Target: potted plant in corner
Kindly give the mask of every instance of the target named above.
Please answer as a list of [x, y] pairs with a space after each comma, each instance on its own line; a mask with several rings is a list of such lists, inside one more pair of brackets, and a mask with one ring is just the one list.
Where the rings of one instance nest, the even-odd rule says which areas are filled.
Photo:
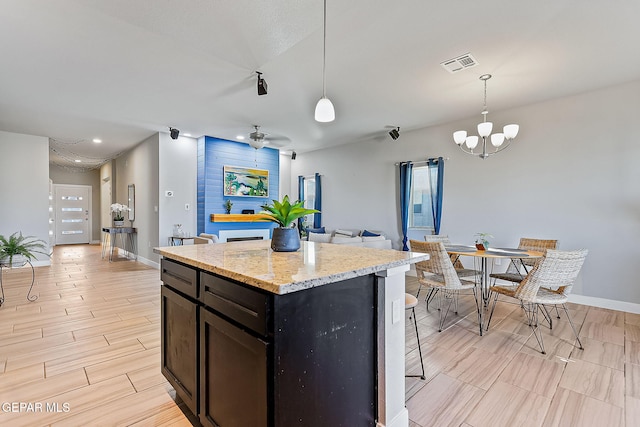
[[277, 223], [279, 227], [273, 229], [271, 247], [274, 251], [283, 252], [290, 252], [297, 251], [300, 247], [300, 237], [298, 231], [295, 227], [295, 221], [300, 218], [313, 213], [319, 213], [320, 211], [313, 209], [307, 209], [303, 207], [305, 201], [297, 201], [292, 205], [289, 200], [289, 196], [285, 195], [282, 201], [272, 200], [272, 205], [266, 205], [260, 206], [264, 209], [259, 213], [264, 215], [263, 219]]
[[489, 244], [490, 242], [486, 239], [494, 237], [490, 234], [486, 233], [476, 233], [476, 237], [475, 244], [476, 248], [483, 251], [488, 249], [489, 248]]
[[110, 209], [111, 213], [115, 213], [113, 220], [114, 226], [118, 227], [120, 226], [124, 226], [124, 215], [123, 213], [130, 210], [127, 206], [119, 203], [115, 203], [110, 206]]
[[7, 238], [0, 234], [0, 264], [11, 267], [22, 267], [27, 261], [31, 261], [37, 254], [50, 255], [47, 251], [47, 246], [46, 242], [33, 236], [23, 236], [21, 232], [15, 232]]

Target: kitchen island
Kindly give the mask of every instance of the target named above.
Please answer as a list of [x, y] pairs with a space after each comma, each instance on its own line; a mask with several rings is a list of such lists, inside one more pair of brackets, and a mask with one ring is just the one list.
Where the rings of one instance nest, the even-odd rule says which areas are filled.
[[219, 244], [155, 248], [162, 257], [162, 372], [203, 425], [226, 426], [408, 426], [408, 416], [404, 403], [404, 275], [411, 264], [429, 258], [424, 254], [320, 243], [304, 242], [298, 252], [272, 252], [269, 241], [248, 241]]

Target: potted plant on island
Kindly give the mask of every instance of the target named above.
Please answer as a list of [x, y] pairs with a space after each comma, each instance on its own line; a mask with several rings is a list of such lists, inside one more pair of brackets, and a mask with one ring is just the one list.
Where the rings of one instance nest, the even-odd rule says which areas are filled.
[[33, 236], [23, 236], [21, 232], [16, 232], [7, 237], [0, 235], [0, 265], [12, 267], [20, 267], [35, 258], [36, 254], [51, 255], [47, 250], [47, 243], [41, 239], [37, 239]]
[[475, 244], [476, 248], [483, 251], [488, 249], [489, 248], [489, 244], [490, 242], [486, 239], [494, 237], [490, 234], [486, 233], [476, 233], [476, 237]]
[[308, 209], [303, 207], [305, 201], [297, 201], [292, 205], [289, 200], [289, 196], [285, 195], [282, 201], [272, 200], [272, 205], [265, 205], [261, 206], [264, 210], [259, 213], [263, 215], [263, 219], [277, 223], [279, 227], [273, 229], [271, 247], [274, 251], [283, 252], [290, 252], [297, 251], [300, 247], [300, 238], [298, 230], [295, 227], [295, 221], [300, 218], [313, 213], [319, 213], [320, 211], [313, 209]]
[[110, 209], [111, 213], [115, 213], [113, 220], [114, 226], [118, 227], [120, 226], [124, 226], [124, 216], [123, 212], [131, 210], [127, 207], [128, 206], [119, 203], [115, 203], [110, 206]]

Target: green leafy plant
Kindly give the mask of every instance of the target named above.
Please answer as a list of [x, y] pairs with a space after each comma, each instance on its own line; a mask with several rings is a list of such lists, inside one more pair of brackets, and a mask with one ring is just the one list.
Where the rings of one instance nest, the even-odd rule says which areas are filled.
[[7, 238], [0, 234], [0, 261], [8, 259], [8, 264], [12, 264], [14, 256], [19, 255], [23, 256], [29, 260], [35, 258], [36, 254], [50, 255], [47, 251], [47, 245], [45, 241], [35, 238], [35, 236], [23, 236], [21, 232], [15, 232]]
[[305, 201], [297, 201], [293, 204], [291, 204], [287, 195], [285, 195], [282, 201], [272, 200], [272, 205], [263, 205], [261, 206], [263, 210], [259, 213], [265, 215], [264, 219], [279, 224], [281, 228], [286, 228], [290, 227], [292, 223], [298, 219], [307, 215], [321, 212], [314, 209], [308, 209], [303, 207]]
[[224, 206], [225, 206], [226, 213], [229, 214], [231, 213], [231, 209], [233, 205], [234, 204], [230, 201], [232, 200], [227, 199]]

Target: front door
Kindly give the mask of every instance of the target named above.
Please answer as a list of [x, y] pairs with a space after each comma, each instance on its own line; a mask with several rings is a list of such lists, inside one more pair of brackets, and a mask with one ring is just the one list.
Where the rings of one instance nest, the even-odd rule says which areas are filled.
[[68, 185], [56, 184], [54, 187], [54, 204], [56, 212], [56, 245], [69, 244], [88, 244], [90, 241], [90, 225], [91, 187], [83, 185]]

